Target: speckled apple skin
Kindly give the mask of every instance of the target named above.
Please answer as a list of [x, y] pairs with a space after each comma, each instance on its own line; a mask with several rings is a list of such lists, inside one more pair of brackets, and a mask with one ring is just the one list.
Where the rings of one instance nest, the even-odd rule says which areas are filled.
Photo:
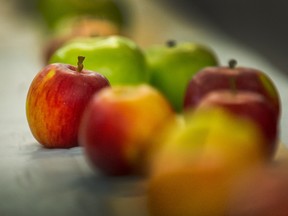
[[153, 140], [161, 130], [164, 125], [175, 117], [171, 106], [164, 97], [155, 89], [146, 85], [139, 85], [141, 86], [130, 87], [126, 93], [117, 93], [118, 89], [114, 87], [113, 89], [104, 89], [94, 96], [84, 113], [80, 128], [80, 144], [84, 146], [87, 157], [93, 166], [100, 170], [107, 175], [123, 175], [138, 174], [142, 172], [142, 166], [145, 160], [145, 155], [153, 143]]
[[84, 110], [88, 102], [94, 93], [105, 87], [109, 86], [109, 81], [103, 76], [95, 72], [84, 70], [77, 72], [74, 66], [63, 64], [52, 64], [43, 68], [35, 77], [31, 84], [27, 95], [26, 104], [26, 114], [28, 123], [32, 133], [35, 138], [39, 143], [48, 148], [69, 148], [78, 146], [78, 130], [81, 117]]

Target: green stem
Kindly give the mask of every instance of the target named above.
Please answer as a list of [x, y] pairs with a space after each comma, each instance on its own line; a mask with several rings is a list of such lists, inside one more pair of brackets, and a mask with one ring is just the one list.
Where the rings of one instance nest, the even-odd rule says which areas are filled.
[[77, 71], [77, 72], [81, 72], [83, 69], [84, 65], [83, 64], [85, 57], [83, 56], [78, 56], [78, 61], [77, 66], [78, 64]]

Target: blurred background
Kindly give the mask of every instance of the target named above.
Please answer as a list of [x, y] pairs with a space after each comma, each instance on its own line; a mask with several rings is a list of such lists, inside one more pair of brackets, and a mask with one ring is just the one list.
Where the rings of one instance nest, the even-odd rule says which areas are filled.
[[[95, 0], [0, 0], [0, 65], [1, 70], [0, 89], [0, 143], [0, 169], [2, 173], [0, 180], [0, 210], [6, 209], [18, 215], [24, 216], [39, 215], [67, 215], [84, 215], [76, 209], [79, 205], [85, 209], [97, 205], [92, 215], [99, 215], [99, 208], [102, 215], [145, 215], [145, 208], [135, 202], [135, 198], [130, 196], [135, 194], [133, 187], [125, 182], [108, 181], [100, 178], [96, 183], [94, 178], [82, 178], [82, 174], [91, 172], [83, 159], [80, 150], [70, 150], [64, 153], [60, 151], [50, 152], [40, 151], [33, 138], [28, 127], [25, 114], [25, 103], [27, 91], [32, 80], [38, 71], [46, 64], [49, 54], [66, 40], [76, 35], [90, 35], [121, 34], [132, 38], [144, 49], [153, 44], [164, 43], [168, 40], [187, 41], [202, 43], [212, 48], [218, 56], [221, 64], [227, 64], [229, 59], [234, 58], [238, 60], [239, 65], [256, 68], [264, 71], [273, 79], [279, 91], [282, 102], [281, 133], [281, 140], [284, 144], [288, 145], [288, 135], [285, 131], [288, 126], [288, 84], [287, 37], [288, 31], [285, 25], [288, 18], [288, 2], [280, 0], [276, 1], [260, 0], [156, 0], [97, 0], [98, 4], [95, 9], [91, 5]], [[81, 8], [81, 12], [76, 12], [82, 19], [73, 16], [74, 6]], [[98, 193], [106, 195], [105, 206], [99, 200]], [[61, 206], [55, 207], [55, 196], [61, 200]], [[75, 190], [71, 190], [66, 182], [71, 183]], [[130, 191], [126, 192], [123, 185], [130, 187]], [[51, 210], [44, 213], [43, 209]], [[36, 183], [31, 188], [31, 182]], [[79, 181], [73, 183], [74, 178]], [[143, 198], [137, 195], [139, 200]]]

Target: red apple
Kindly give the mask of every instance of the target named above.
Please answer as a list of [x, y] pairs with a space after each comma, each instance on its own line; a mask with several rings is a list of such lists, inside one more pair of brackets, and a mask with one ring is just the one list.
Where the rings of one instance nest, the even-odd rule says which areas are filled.
[[232, 59], [229, 63], [229, 67], [209, 67], [205, 68], [197, 73], [190, 81], [187, 88], [185, 95], [184, 104], [185, 109], [196, 107], [197, 105], [202, 99], [206, 94], [212, 91], [223, 89], [230, 89], [232, 84], [235, 89], [256, 92], [262, 95], [269, 100], [269, 101], [273, 106], [278, 116], [280, 113], [280, 100], [278, 92], [274, 84], [268, 75], [256, 69], [241, 67], [236, 67], [236, 61]]
[[[206, 107], [213, 107], [218, 106], [224, 108], [238, 116], [251, 120], [256, 123], [261, 130], [263, 134], [267, 141], [265, 146], [263, 146], [267, 156], [270, 158], [274, 155], [278, 142], [278, 116], [274, 109], [272, 104], [262, 95], [257, 93], [246, 91], [222, 90], [218, 90], [206, 94], [199, 103], [197, 107], [199, 109]], [[229, 130], [229, 128], [226, 129]]]
[[83, 111], [93, 94], [103, 88], [110, 85], [107, 79], [103, 76], [97, 73], [83, 69], [83, 63], [84, 57], [79, 57], [78, 68], [71, 65], [57, 63], [48, 65], [41, 70], [35, 77], [30, 86], [26, 101], [26, 114], [29, 126], [33, 135], [39, 143], [48, 148], [68, 148], [78, 146], [78, 130]]
[[155, 89], [145, 84], [135, 86], [116, 86], [104, 89], [98, 93], [93, 97], [84, 113], [80, 128], [79, 137], [79, 142], [84, 148], [88, 159], [92, 165], [107, 175], [119, 175], [142, 174], [142, 169], [145, 165], [146, 154], [150, 151], [153, 140], [170, 119], [175, 117], [171, 106], [163, 95]]

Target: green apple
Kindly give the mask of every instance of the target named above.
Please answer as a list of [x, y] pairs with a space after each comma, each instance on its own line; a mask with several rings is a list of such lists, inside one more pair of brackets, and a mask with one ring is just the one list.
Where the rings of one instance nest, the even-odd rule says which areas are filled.
[[49, 60], [49, 63], [57, 63], [55, 62], [70, 64], [68, 63], [73, 63], [75, 58], [80, 55], [86, 57], [85, 62], [85, 67], [90, 70], [98, 72], [107, 77], [111, 85], [123, 85], [127, 84], [134, 85], [147, 82], [148, 77], [146, 61], [143, 52], [135, 42], [127, 38], [120, 36], [105, 36], [101, 37], [82, 37], [68, 42], [56, 51]]
[[198, 44], [190, 42], [182, 42], [177, 44], [175, 41], [169, 41], [164, 45], [155, 45], [150, 47], [146, 50], [146, 54], [150, 76], [150, 83], [162, 92], [166, 96], [173, 106], [176, 111], [181, 112], [183, 106], [184, 94], [188, 83], [192, 76], [201, 69], [207, 66], [214, 66], [218, 64], [217, 58], [214, 52], [209, 48], [203, 45]]
[[42, 16], [44, 21], [49, 28], [53, 29], [57, 26], [58, 22], [64, 19], [81, 15], [88, 15], [100, 18], [106, 20], [110, 20], [120, 26], [123, 26], [125, 22], [123, 7], [122, 2], [113, 0], [83, 0], [85, 1], [77, 0], [38, 0], [38, 7], [39, 11]]

